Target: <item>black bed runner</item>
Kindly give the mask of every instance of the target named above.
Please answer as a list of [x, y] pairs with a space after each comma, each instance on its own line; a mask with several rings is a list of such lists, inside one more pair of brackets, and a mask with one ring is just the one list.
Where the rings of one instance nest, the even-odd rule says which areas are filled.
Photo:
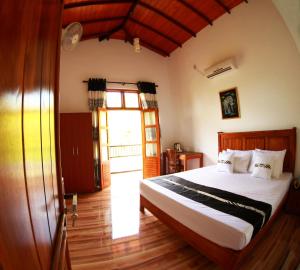
[[233, 193], [215, 188], [210, 187], [194, 183], [179, 177], [172, 175], [169, 175], [151, 179], [151, 181], [180, 195], [215, 209], [239, 218], [253, 225], [254, 228], [252, 236], [253, 238], [264, 224], [269, 220], [272, 209], [271, 205], [267, 203], [255, 200]]

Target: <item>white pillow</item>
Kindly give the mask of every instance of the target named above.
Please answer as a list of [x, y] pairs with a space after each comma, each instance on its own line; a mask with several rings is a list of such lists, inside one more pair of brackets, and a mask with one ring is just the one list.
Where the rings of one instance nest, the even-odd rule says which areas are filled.
[[245, 173], [247, 174], [250, 161], [252, 155], [252, 151], [248, 151], [236, 150], [227, 149], [227, 152], [231, 152], [234, 153], [234, 163], [233, 168], [234, 172]]
[[263, 150], [259, 150], [258, 148], [258, 151], [260, 151], [264, 153], [268, 153], [272, 155], [274, 160], [274, 167], [272, 175], [272, 177], [277, 178], [279, 178], [283, 172], [283, 168], [284, 160], [286, 152], [286, 149], [281, 151], [277, 151]]
[[[255, 152], [260, 152], [265, 153], [273, 157], [274, 163], [274, 167], [272, 173], [272, 177], [275, 178], [279, 178], [281, 175], [283, 171], [283, 167], [284, 159], [286, 152], [286, 150], [279, 151], [275, 151], [265, 150], [256, 149]], [[252, 172], [254, 167], [254, 160], [252, 159], [249, 169], [250, 172]]]
[[255, 151], [253, 156], [254, 164], [252, 175], [253, 176], [259, 178], [267, 179], [271, 179], [274, 165], [274, 161], [273, 156], [267, 153], [264, 153], [259, 151]]
[[234, 153], [232, 153], [224, 151], [219, 153], [217, 168], [217, 171], [231, 173], [233, 173], [233, 169]]

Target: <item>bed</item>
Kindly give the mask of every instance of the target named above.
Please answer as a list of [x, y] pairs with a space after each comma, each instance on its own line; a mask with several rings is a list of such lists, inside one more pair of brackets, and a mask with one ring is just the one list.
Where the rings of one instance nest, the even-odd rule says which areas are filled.
[[219, 189], [221, 185], [223, 190], [245, 196], [254, 200], [263, 201], [271, 205], [272, 209], [268, 222], [254, 235], [253, 226], [237, 217], [216, 210], [204, 205], [199, 207], [199, 203], [192, 201], [161, 186], [153, 183], [152, 179], [141, 181], [140, 207], [142, 212], [146, 208], [175, 231], [185, 240], [224, 269], [236, 269], [241, 261], [251, 250], [259, 240], [268, 230], [281, 210], [286, 198], [291, 179], [292, 181], [295, 164], [296, 138], [296, 128], [282, 130], [228, 133], [219, 132], [218, 137], [219, 152], [227, 149], [246, 150], [260, 149], [271, 150], [287, 150], [284, 161], [284, 172], [278, 180], [255, 179], [249, 174], [236, 174], [232, 175], [217, 173], [215, 167], [211, 166], [203, 168], [175, 174], [169, 177], [173, 178], [183, 178], [195, 184]]

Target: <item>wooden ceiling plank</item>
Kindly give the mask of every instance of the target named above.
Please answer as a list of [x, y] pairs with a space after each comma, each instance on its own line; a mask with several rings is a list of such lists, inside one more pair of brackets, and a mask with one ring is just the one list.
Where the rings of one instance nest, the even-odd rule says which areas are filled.
[[215, 0], [216, 3], [220, 6], [229, 14], [231, 14], [231, 13], [230, 9], [226, 6], [222, 0]]
[[196, 37], [196, 34], [189, 28], [183, 24], [176, 20], [172, 17], [168, 15], [160, 10], [146, 3], [140, 1], [139, 4], [141, 6], [159, 15], [177, 26], [186, 32], [195, 37]]
[[[169, 58], [169, 53], [160, 48], [156, 47], [156, 46], [145, 41], [140, 38], [140, 43], [143, 47], [143, 45], [156, 52], [160, 54], [165, 57], [168, 56]], [[126, 27], [123, 28], [123, 29], [127, 38], [127, 39], [133, 46], [133, 39], [132, 35], [131, 35]]]
[[151, 48], [155, 51], [159, 52], [161, 55], [169, 57], [170, 56], [169, 53], [158, 47], [145, 41], [141, 39], [140, 41], [142, 46], [144, 45], [145, 46]]
[[197, 9], [189, 3], [184, 0], [178, 0], [180, 3], [190, 10], [196, 14], [201, 18], [207, 22], [208, 24], [213, 25], [212, 21], [203, 13]]
[[86, 0], [88, 1], [74, 2], [63, 5], [65, 10], [68, 9], [81, 7], [95, 5], [100, 5], [115, 4], [128, 3], [132, 3], [132, 0], [108, 0], [104, 1], [90, 0]]
[[[125, 16], [116, 16], [114, 17], [110, 17], [102, 18], [87, 20], [81, 21], [79, 22], [83, 25], [94, 23], [105, 22], [117, 20], [124, 20]], [[69, 24], [64, 24], [63, 27], [67, 26]]]
[[151, 26], [137, 20], [131, 17], [130, 16], [129, 20], [139, 25], [140, 26], [145, 28], [157, 34], [158, 35], [159, 35], [164, 38], [176, 45], [180, 47], [182, 47], [182, 44], [179, 42], [175, 40], [171, 37], [163, 33], [156, 29]]
[[122, 29], [123, 26], [122, 23], [119, 25], [118, 25], [112, 29], [108, 32], [104, 34], [100, 34], [98, 39], [100, 42], [106, 39], [109, 39], [111, 35], [118, 31]]

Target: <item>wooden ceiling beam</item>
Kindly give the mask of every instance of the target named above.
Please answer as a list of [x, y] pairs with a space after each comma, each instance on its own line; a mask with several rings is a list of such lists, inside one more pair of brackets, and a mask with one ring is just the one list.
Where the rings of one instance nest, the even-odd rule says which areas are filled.
[[160, 10], [146, 3], [140, 1], [139, 4], [141, 6], [159, 15], [169, 21], [183, 30], [193, 36], [196, 37], [196, 33], [195, 33], [189, 28], [180, 22], [176, 20], [172, 17], [168, 15]]
[[124, 20], [123, 25], [125, 26], [126, 23], [133, 13], [139, 1], [140, 0], [134, 0], [127, 14], [125, 19]]
[[208, 24], [212, 25], [213, 24], [211, 20], [203, 13], [197, 9], [189, 3], [184, 0], [178, 0], [180, 3], [193, 12], [208, 23]]
[[[156, 46], [145, 41], [140, 38], [140, 44], [145, 47], [147, 47], [152, 50], [160, 54], [165, 57], [168, 56], [169, 58], [169, 53], [160, 48], [156, 47]], [[126, 38], [133, 46], [133, 38], [125, 26], [123, 29], [126, 36]], [[126, 43], [126, 40], [125, 41]]]
[[138, 24], [138, 25], [147, 29], [166, 39], [171, 42], [177, 46], [182, 47], [182, 44], [171, 37], [159, 31], [151, 26], [139, 21], [135, 19], [130, 17], [129, 20], [133, 22], [134, 23]]
[[121, 30], [123, 26], [121, 23], [120, 25], [118, 25], [109, 31], [103, 34], [100, 34], [98, 38], [98, 39], [100, 42], [106, 39], [109, 39], [111, 35]]
[[140, 0], [133, 0], [135, 1], [131, 2], [132, 4], [121, 24], [117, 26], [108, 32], [104, 35], [102, 36], [100, 35], [98, 39], [100, 42], [106, 39], [109, 39], [111, 35], [120, 30], [123, 29], [132, 13], [133, 13], [135, 8], [139, 1]]
[[127, 42], [127, 41], [133, 45], [133, 38], [125, 26], [123, 29], [123, 30], [125, 34], [125, 42]]
[[[127, 16], [116, 16], [114, 17], [110, 17], [94, 19], [88, 20], [80, 21], [80, 24], [84, 25], [94, 23], [105, 22], [119, 20], [125, 20], [123, 19]], [[65, 27], [69, 24], [64, 24], [63, 27]]]
[[132, 0], [108, 0], [104, 1], [90, 0], [86, 0], [88, 1], [74, 2], [63, 5], [65, 10], [68, 9], [81, 7], [95, 5], [101, 5], [114, 4], [131, 3], [132, 3]]
[[224, 4], [223, 0], [215, 0], [216, 3], [220, 6], [229, 14], [231, 14], [231, 12], [229, 8]]
[[140, 41], [142, 46], [147, 47], [157, 52], [166, 57], [166, 56], [168, 57], [170, 56], [169, 53], [160, 48], [155, 46], [155, 45], [149, 43], [141, 39]]

